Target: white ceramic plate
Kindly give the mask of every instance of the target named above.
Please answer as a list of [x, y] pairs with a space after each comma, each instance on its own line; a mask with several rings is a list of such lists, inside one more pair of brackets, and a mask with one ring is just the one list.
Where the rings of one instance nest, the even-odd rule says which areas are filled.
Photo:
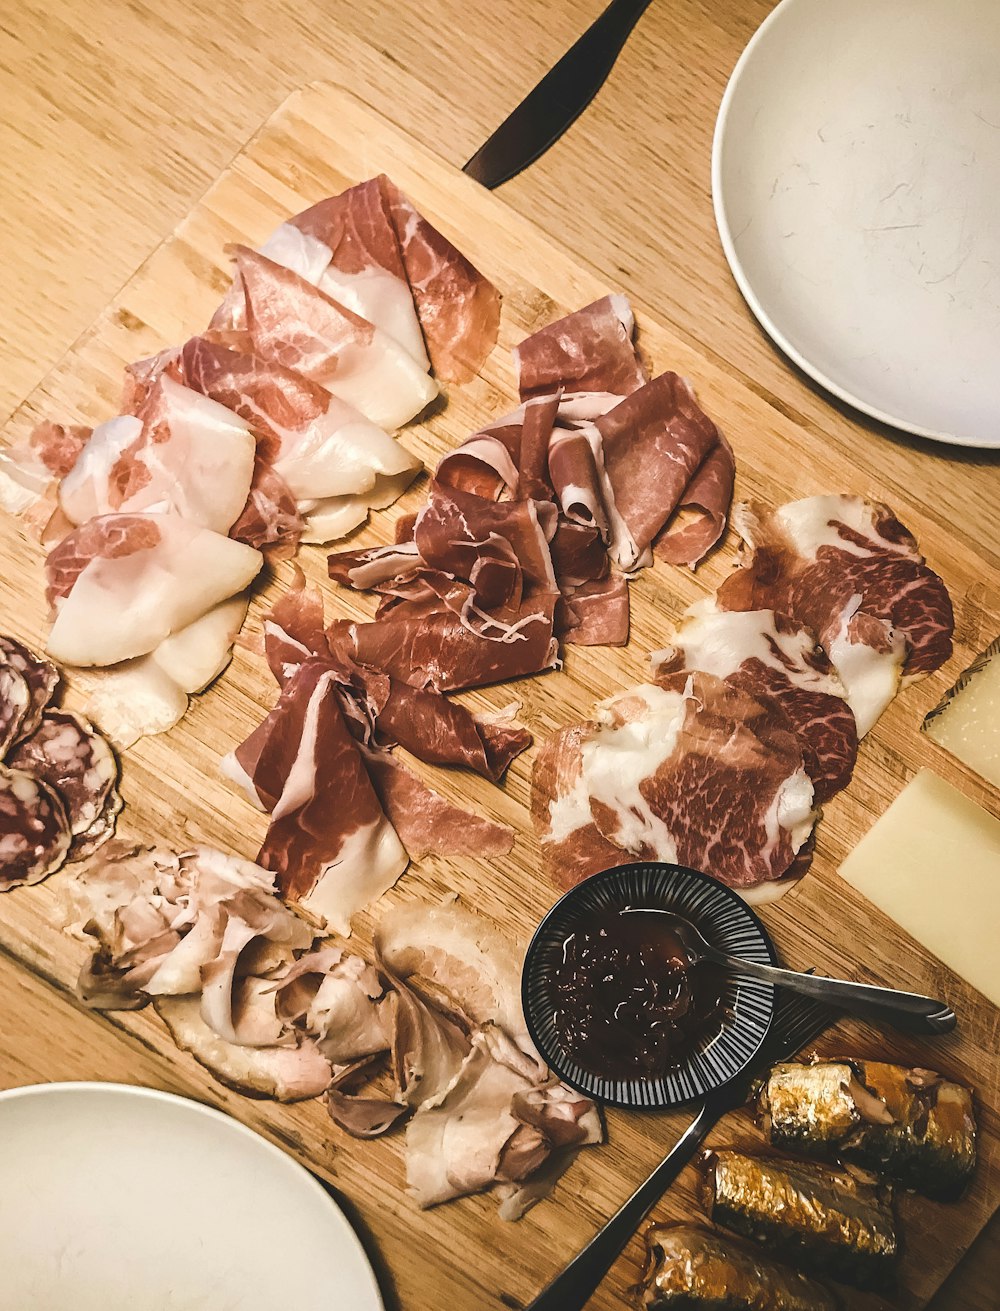
[[712, 181], [717, 224], [734, 277], [757, 318], [779, 347], [820, 384], [866, 413], [910, 432], [967, 446], [1000, 447], [1000, 0], [783, 0], [755, 34], [737, 64], [723, 98], [714, 139]]
[[358, 1238], [331, 1198], [297, 1162], [240, 1123], [198, 1103], [158, 1091], [113, 1084], [69, 1083], [14, 1089], [0, 1095], [0, 1306], [11, 1311], [192, 1311], [384, 1311], [377, 1285]]

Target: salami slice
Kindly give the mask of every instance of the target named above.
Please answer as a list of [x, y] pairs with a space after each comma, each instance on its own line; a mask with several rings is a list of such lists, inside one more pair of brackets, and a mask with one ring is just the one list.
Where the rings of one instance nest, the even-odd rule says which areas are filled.
[[20, 742], [9, 758], [9, 764], [32, 775], [56, 791], [63, 801], [74, 844], [70, 859], [80, 859], [77, 849], [86, 838], [99, 837], [98, 845], [112, 834], [116, 810], [109, 810], [108, 803], [117, 781], [117, 762], [109, 743], [89, 722], [68, 711], [48, 710], [34, 733]]
[[31, 695], [26, 681], [20, 672], [0, 656], [0, 759], [3, 759], [11, 745], [19, 735], [23, 722], [31, 707]]
[[91, 855], [114, 835], [118, 815], [123, 807], [123, 800], [116, 787], [112, 786], [105, 800], [102, 810], [93, 823], [85, 832], [73, 837], [70, 853], [67, 858], [69, 862], [80, 862]]
[[69, 850], [72, 835], [63, 804], [56, 792], [43, 782], [22, 770], [0, 767], [0, 892], [17, 886], [37, 883], [62, 866]]
[[51, 701], [60, 677], [59, 672], [53, 664], [37, 655], [19, 641], [9, 636], [0, 636], [0, 655], [5, 663], [17, 671], [25, 681], [30, 695], [30, 706], [24, 717], [19, 730], [19, 736], [25, 737], [32, 733], [41, 721], [42, 714]]

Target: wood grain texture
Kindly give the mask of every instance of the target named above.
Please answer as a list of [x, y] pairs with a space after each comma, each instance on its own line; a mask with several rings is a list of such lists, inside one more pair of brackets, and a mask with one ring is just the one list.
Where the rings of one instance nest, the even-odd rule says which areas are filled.
[[[842, 971], [948, 996], [963, 1018], [962, 1032], [933, 1045], [888, 1040], [846, 1025], [824, 1039], [822, 1051], [889, 1055], [941, 1066], [979, 1086], [983, 1163], [966, 1201], [950, 1209], [904, 1199], [908, 1249], [901, 1306], [923, 1306], [996, 1207], [1000, 1160], [1000, 1092], [995, 1055], [1000, 1013], [902, 934], [835, 875], [836, 865], [918, 766], [927, 763], [998, 814], [1000, 797], [916, 732], [923, 715], [1000, 622], [998, 566], [990, 533], [1000, 489], [971, 463], [946, 464], [932, 448], [911, 448], [892, 473], [867, 467], [861, 436], [831, 431], [818, 441], [808, 422], [784, 412], [683, 333], [640, 313], [641, 347], [659, 368], [674, 367], [692, 379], [706, 408], [731, 437], [739, 457], [738, 493], [775, 501], [823, 490], [857, 491], [889, 500], [912, 529], [953, 592], [959, 618], [956, 655], [946, 668], [900, 696], [866, 742], [852, 787], [832, 802], [821, 825], [814, 870], [765, 917], [790, 964]], [[12, 419], [9, 433], [23, 433], [40, 416], [92, 422], [114, 413], [124, 363], [192, 333], [207, 319], [228, 281], [223, 246], [233, 240], [260, 241], [283, 216], [382, 168], [500, 285], [505, 297], [500, 346], [474, 383], [450, 390], [447, 407], [404, 433], [404, 441], [429, 463], [513, 399], [510, 345], [548, 319], [617, 285], [539, 234], [536, 228], [361, 104], [330, 87], [296, 94], [253, 140], [166, 244], [160, 247]], [[329, 1176], [354, 1205], [385, 1257], [401, 1308], [423, 1311], [447, 1296], [456, 1308], [522, 1306], [658, 1158], [685, 1119], [611, 1115], [609, 1147], [584, 1153], [553, 1199], [511, 1231], [499, 1224], [489, 1199], [466, 1200], [420, 1216], [403, 1194], [400, 1139], [358, 1144], [339, 1135], [315, 1104], [286, 1109], [249, 1101], [219, 1088], [187, 1057], [178, 1055], [156, 1019], [143, 1014], [84, 1020], [65, 997], [45, 1003], [74, 1051], [81, 1023], [112, 1045], [123, 1034], [113, 1069], [133, 1069], [135, 1078], [182, 1088], [227, 1108]], [[125, 758], [123, 833], [176, 845], [205, 840], [252, 856], [265, 824], [218, 776], [217, 758], [245, 735], [276, 697], [261, 658], [241, 648], [230, 670], [171, 734], [140, 743]], [[419, 767], [445, 793], [516, 825], [520, 837], [511, 858], [493, 862], [425, 860], [406, 874], [390, 899], [432, 899], [452, 889], [505, 926], [520, 946], [555, 895], [542, 878], [526, 815], [531, 751], [515, 764], [504, 790], [467, 775]], [[633, 636], [627, 650], [570, 650], [564, 670], [518, 684], [526, 719], [538, 738], [587, 710], [592, 701], [642, 677], [647, 652], [662, 644], [665, 629], [689, 602], [718, 584], [735, 557], [732, 542], [694, 575], [657, 564], [633, 585]], [[58, 932], [65, 874], [0, 902], [0, 946], [34, 999], [45, 995], [44, 980], [63, 995], [71, 985], [82, 951]], [[8, 520], [0, 537], [0, 611], [13, 631], [38, 644], [45, 634], [40, 552]], [[309, 547], [300, 558], [310, 578], [325, 588], [329, 614], [368, 615], [368, 600], [335, 590], [324, 578], [324, 552]], [[618, 1307], [637, 1274], [638, 1246], [634, 1243], [592, 1305]], [[420, 503], [421, 485], [352, 539], [363, 545], [391, 539], [394, 517]], [[690, 1169], [656, 1214], [694, 1215], [695, 1174]], [[969, 519], [957, 534], [948, 509], [987, 493], [993, 518]], [[249, 632], [259, 631], [261, 607], [291, 576], [285, 564], [253, 603]], [[470, 706], [497, 708], [510, 699], [509, 687], [467, 695]], [[734, 1116], [714, 1137], [719, 1142], [754, 1136], [746, 1120]], [[370, 940], [366, 918], [356, 935], [362, 948]]]

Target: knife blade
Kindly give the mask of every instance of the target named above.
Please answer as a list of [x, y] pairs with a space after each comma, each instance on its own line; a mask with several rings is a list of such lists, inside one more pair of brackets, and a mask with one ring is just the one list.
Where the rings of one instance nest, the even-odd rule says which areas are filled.
[[696, 1153], [712, 1127], [727, 1112], [744, 1103], [755, 1078], [773, 1064], [791, 1058], [838, 1018], [833, 1009], [807, 998], [792, 995], [779, 997], [770, 1033], [742, 1076], [709, 1094], [694, 1120], [651, 1174], [560, 1274], [531, 1302], [525, 1311], [581, 1311], [649, 1211]]
[[537, 84], [466, 163], [462, 171], [489, 189], [494, 189], [533, 163], [561, 136], [590, 103], [608, 76], [629, 34], [651, 0], [613, 0], [604, 11], [558, 62]]

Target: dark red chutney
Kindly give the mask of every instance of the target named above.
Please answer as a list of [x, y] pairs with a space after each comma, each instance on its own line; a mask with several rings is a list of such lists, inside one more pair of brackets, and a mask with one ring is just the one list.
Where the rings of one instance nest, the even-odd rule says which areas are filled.
[[659, 914], [600, 910], [586, 914], [563, 943], [562, 955], [550, 976], [555, 1008], [554, 1025], [564, 1051], [590, 1072], [609, 1079], [658, 1078], [675, 1068], [699, 1042], [716, 1034], [722, 1027], [725, 972], [709, 962], [692, 963], [673, 929]]

